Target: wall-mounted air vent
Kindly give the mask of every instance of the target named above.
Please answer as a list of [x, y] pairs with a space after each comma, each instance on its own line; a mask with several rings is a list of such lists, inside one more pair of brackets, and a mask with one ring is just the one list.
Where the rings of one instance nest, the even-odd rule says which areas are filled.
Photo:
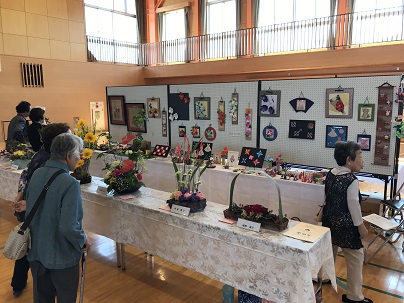
[[23, 86], [26, 87], [44, 87], [43, 70], [42, 64], [25, 63], [21, 63], [22, 81]]

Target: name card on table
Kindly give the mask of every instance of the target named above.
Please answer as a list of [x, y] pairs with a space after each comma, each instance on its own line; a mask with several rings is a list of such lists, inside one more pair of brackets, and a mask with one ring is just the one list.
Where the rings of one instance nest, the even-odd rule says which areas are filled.
[[189, 216], [190, 210], [190, 208], [177, 205], [173, 204], [171, 208], [171, 212], [186, 216]]
[[96, 192], [99, 194], [106, 195], [108, 194], [107, 187], [102, 186], [98, 186]]
[[237, 226], [245, 229], [250, 230], [257, 232], [261, 231], [260, 230], [261, 223], [259, 223], [243, 219], [238, 219], [237, 224]]
[[12, 164], [11, 166], [11, 170], [18, 170], [19, 169], [19, 165], [17, 164]]

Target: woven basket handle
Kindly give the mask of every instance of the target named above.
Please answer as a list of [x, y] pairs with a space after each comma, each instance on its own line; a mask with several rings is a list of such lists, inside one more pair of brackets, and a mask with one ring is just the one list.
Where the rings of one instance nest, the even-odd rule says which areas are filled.
[[[279, 218], [283, 218], [283, 213], [281, 199], [280, 189], [278, 183], [270, 176], [266, 173], [262, 171], [250, 170], [248, 170], [244, 173], [254, 172], [266, 177], [267, 178], [275, 185], [277, 190], [278, 196], [278, 202], [279, 200], [278, 209], [278, 214]], [[240, 175], [242, 173], [238, 173], [233, 179], [231, 183], [230, 190], [230, 196], [229, 209], [231, 209], [232, 205], [237, 203], [233, 202], [233, 196], [235, 183], [237, 179]]]

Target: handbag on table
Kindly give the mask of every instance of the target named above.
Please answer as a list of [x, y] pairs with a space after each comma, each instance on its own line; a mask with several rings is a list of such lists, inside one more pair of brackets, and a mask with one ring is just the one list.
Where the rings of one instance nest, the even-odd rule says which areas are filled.
[[14, 260], [18, 260], [24, 257], [27, 253], [31, 246], [31, 241], [29, 225], [33, 218], [41, 203], [44, 199], [47, 192], [51, 184], [64, 170], [58, 170], [53, 174], [45, 185], [41, 192], [28, 216], [24, 222], [20, 224], [13, 228], [8, 237], [3, 251], [3, 254], [6, 258]]

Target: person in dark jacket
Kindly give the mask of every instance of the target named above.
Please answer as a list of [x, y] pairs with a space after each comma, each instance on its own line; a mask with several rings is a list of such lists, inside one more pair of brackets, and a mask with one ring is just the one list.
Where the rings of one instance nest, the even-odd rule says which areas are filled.
[[28, 138], [30, 143], [33, 150], [33, 151], [38, 152], [41, 147], [43, 144], [41, 140], [41, 133], [43, 128], [46, 124], [45, 119], [45, 109], [41, 107], [33, 107], [29, 113], [29, 117], [32, 123], [29, 125], [28, 130]]
[[8, 124], [8, 129], [7, 142], [6, 149], [12, 141], [17, 141], [21, 143], [27, 144], [29, 143], [28, 134], [28, 122], [26, 119], [28, 116], [31, 109], [31, 104], [26, 101], [21, 101], [16, 107], [17, 115], [11, 119], [9, 126]]
[[[25, 220], [25, 210], [26, 206], [25, 193], [25, 189], [33, 174], [36, 169], [44, 165], [46, 161], [50, 159], [50, 149], [53, 139], [60, 134], [70, 132], [69, 126], [65, 123], [53, 123], [44, 128], [42, 135], [43, 146], [33, 157], [25, 170], [21, 174], [18, 187], [18, 193], [13, 204], [14, 213], [20, 223]], [[25, 255], [25, 257], [15, 261], [14, 270], [11, 285], [13, 289], [13, 293], [15, 297], [19, 297], [22, 293], [27, 283], [29, 267], [29, 263]]]
[[362, 293], [362, 270], [364, 258], [364, 253], [362, 239], [369, 233], [363, 222], [361, 211], [360, 203], [359, 182], [354, 173], [360, 171], [363, 167], [362, 151], [359, 144], [352, 141], [340, 142], [335, 145], [334, 156], [338, 166], [332, 169], [327, 175], [325, 182], [325, 187], [326, 199], [323, 211], [322, 225], [330, 228], [333, 248], [334, 261], [339, 248], [341, 248], [347, 265], [347, 294], [342, 294], [342, 301], [348, 303], [360, 302], [367, 303], [374, 303], [371, 299], [365, 298]]

